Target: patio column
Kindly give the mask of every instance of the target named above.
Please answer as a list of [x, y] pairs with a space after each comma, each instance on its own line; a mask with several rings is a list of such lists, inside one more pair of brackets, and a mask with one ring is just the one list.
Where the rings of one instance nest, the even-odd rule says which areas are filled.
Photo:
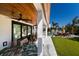
[[38, 14], [37, 25], [37, 38], [44, 36], [43, 35], [43, 22], [42, 15], [42, 11], [40, 10], [39, 9]]
[[37, 43], [38, 47], [38, 55], [41, 55], [39, 56], [43, 55], [43, 42], [42, 38], [43, 34], [43, 24], [42, 11], [40, 10], [38, 10], [38, 14], [37, 23], [37, 37], [38, 45]]

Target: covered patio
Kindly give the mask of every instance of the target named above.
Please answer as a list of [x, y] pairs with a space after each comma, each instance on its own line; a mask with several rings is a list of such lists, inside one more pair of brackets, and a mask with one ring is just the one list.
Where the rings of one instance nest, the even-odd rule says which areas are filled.
[[[27, 37], [29, 35], [35, 34], [37, 37], [36, 39], [38, 40], [34, 43], [37, 45], [38, 49], [38, 54], [39, 56], [48, 55], [56, 55], [56, 52], [53, 46], [52, 47], [52, 42], [50, 37], [48, 37], [47, 32], [48, 27], [49, 29], [49, 24], [50, 8], [50, 4], [45, 3], [47, 4], [33, 3], [28, 4], [26, 3], [13, 3], [9, 4], [11, 3], [2, 4], [4, 3], [0, 4], [0, 50], [1, 50], [7, 47], [12, 47], [18, 45], [22, 45], [24, 41]], [[50, 52], [52, 51], [53, 53]], [[49, 42], [46, 42], [47, 41]]]

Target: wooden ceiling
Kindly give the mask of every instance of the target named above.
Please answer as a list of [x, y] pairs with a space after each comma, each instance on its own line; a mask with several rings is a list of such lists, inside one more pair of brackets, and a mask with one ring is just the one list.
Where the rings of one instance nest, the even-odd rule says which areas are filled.
[[19, 14], [22, 14], [22, 18], [25, 19], [27, 19], [22, 21], [24, 21], [28, 22], [26, 21], [28, 20], [32, 20], [32, 24], [36, 24], [37, 14], [37, 13], [36, 9], [32, 3], [0, 3], [0, 14], [3, 14], [8, 16], [12, 18], [12, 17], [17, 18], [18, 18]]

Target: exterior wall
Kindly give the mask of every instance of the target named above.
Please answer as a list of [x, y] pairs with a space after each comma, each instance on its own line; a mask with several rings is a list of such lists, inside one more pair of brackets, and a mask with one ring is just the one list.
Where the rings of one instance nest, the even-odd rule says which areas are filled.
[[[10, 18], [6, 17], [7, 16], [0, 15], [0, 50], [6, 47], [11, 45], [11, 22]], [[3, 42], [4, 42], [7, 41], [7, 46], [3, 47]]]
[[[30, 25], [31, 25], [33, 24], [26, 23], [22, 21], [18, 21], [10, 18], [4, 15], [1, 15], [0, 13], [0, 50], [6, 47], [12, 46], [11, 45], [11, 36], [12, 32], [11, 34], [12, 29], [11, 25], [12, 27], [12, 20], [23, 23]], [[3, 42], [4, 42], [7, 41], [7, 46], [4, 46], [3, 48]]]

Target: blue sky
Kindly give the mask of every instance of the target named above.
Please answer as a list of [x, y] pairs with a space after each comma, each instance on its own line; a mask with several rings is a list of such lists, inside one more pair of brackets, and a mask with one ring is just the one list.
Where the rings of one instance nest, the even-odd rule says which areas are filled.
[[52, 3], [51, 5], [50, 18], [50, 23], [51, 25], [53, 20], [54, 21], [58, 23], [61, 28], [62, 26], [72, 22], [72, 21], [74, 17], [79, 16], [79, 4], [77, 3]]

